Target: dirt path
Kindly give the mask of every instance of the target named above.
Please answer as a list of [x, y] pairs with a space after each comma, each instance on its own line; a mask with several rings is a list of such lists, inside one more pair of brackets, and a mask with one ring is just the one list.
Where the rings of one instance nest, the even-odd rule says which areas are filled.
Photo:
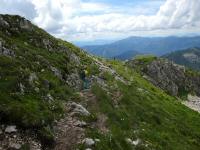
[[[63, 118], [58, 121], [54, 127], [54, 132], [56, 133], [55, 138], [56, 141], [54, 150], [73, 150], [77, 147], [75, 146], [82, 143], [82, 142], [85, 138], [85, 128], [90, 125], [79, 119], [78, 115], [89, 115], [89, 111], [87, 111], [87, 104], [89, 103], [95, 105], [96, 101], [95, 102], [96, 98], [95, 95], [92, 93], [90, 89], [86, 90], [84, 90], [79, 93], [82, 99], [81, 103], [69, 102], [65, 104], [65, 114]], [[85, 106], [86, 106], [86, 107], [82, 107]]]
[[64, 119], [59, 120], [54, 128], [54, 130], [56, 134], [55, 136], [56, 136], [55, 150], [74, 150], [76, 145], [81, 143], [84, 138], [84, 128], [86, 125], [86, 123], [79, 120], [78, 117], [75, 116], [73, 111], [69, 110], [71, 109], [69, 105], [70, 104], [65, 104], [65, 108], [66, 108], [64, 117], [62, 118]]
[[[65, 105], [65, 114], [63, 118], [57, 122], [54, 128], [55, 134], [56, 132], [56, 137], [55, 150], [74, 150], [76, 145], [82, 143], [82, 141], [86, 138], [85, 135], [85, 127], [89, 126], [93, 128], [97, 128], [103, 133], [105, 133], [109, 131], [106, 124], [107, 120], [107, 116], [104, 114], [100, 113], [96, 114], [97, 120], [94, 122], [87, 123], [79, 120], [79, 119], [75, 114], [74, 116], [75, 113], [69, 103], [63, 105]], [[79, 93], [82, 99], [82, 100], [79, 105], [75, 103], [74, 105], [78, 105], [76, 106], [81, 107], [85, 106], [85, 108], [83, 108], [82, 107], [83, 111], [87, 111], [87, 108], [90, 111], [101, 112], [99, 111], [98, 111], [99, 107], [98, 105], [98, 101], [96, 97], [92, 92], [91, 89], [86, 89], [88, 90], [83, 90]], [[99, 67], [101, 72], [108, 72], [112, 74], [115, 78], [115, 79], [127, 84], [127, 81], [122, 77], [113, 69], [109, 67], [108, 67], [98, 60], [98, 59], [91, 57]], [[95, 81], [101, 85], [106, 89], [107, 85], [103, 79], [102, 79], [97, 76], [96, 75]], [[112, 97], [118, 99], [122, 96], [119, 92], [118, 92]], [[118, 101], [114, 99], [114, 104], [115, 102], [117, 106]]]

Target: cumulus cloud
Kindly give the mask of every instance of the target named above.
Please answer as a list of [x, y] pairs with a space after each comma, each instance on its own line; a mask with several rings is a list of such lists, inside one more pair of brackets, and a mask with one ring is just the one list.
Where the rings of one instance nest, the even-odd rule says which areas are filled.
[[[114, 7], [110, 5], [104, 3], [90, 2], [84, 2], [81, 0], [13, 0], [1, 0], [0, 9], [0, 13], [6, 13], [17, 14], [22, 15], [32, 20], [36, 24], [45, 29], [49, 32], [59, 37], [72, 40], [80, 40], [100, 38], [107, 37], [130, 35], [134, 33], [147, 33], [161, 34], [165, 31], [174, 30], [178, 32], [183, 31], [187, 32], [199, 31], [200, 25], [200, 0], [166, 0], [155, 13], [150, 15], [146, 14], [146, 8], [138, 7]], [[133, 11], [138, 9], [142, 13], [140, 14]], [[122, 12], [122, 9], [127, 10]]]

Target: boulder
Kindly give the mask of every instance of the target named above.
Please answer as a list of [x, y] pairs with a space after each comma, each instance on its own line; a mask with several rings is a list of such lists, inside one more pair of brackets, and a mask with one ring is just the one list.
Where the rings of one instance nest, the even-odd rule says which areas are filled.
[[6, 133], [10, 133], [17, 132], [16, 126], [14, 125], [10, 125], [12, 126], [7, 126], [5, 130]]

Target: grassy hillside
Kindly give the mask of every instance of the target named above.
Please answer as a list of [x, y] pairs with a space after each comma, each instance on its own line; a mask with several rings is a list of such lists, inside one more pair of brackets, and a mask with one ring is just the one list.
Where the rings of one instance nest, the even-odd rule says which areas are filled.
[[[113, 85], [118, 88], [112, 90], [119, 90], [122, 95], [117, 105], [113, 104], [112, 97], [108, 96], [104, 90], [103, 90], [97, 85], [93, 87], [93, 92], [97, 97], [99, 103], [94, 106], [102, 113], [107, 115], [108, 117], [107, 125], [110, 131], [106, 134], [99, 133], [97, 129], [88, 129], [88, 135], [94, 138], [99, 138], [102, 142], [95, 146], [95, 149], [157, 149], [163, 150], [164, 149], [169, 150], [167, 149], [179, 150], [198, 149], [200, 137], [199, 130], [200, 117], [198, 113], [191, 110], [185, 106], [182, 105], [177, 99], [170, 96], [154, 86], [144, 79], [137, 73], [133, 70], [124, 66], [122, 62], [112, 61], [111, 64], [125, 79], [129, 81], [129, 85], [125, 85], [119, 82], [114, 81], [111, 75], [107, 80]], [[125, 138], [130, 138], [134, 140], [140, 139], [140, 143], [136, 146], [132, 146], [126, 142]], [[94, 113], [100, 113], [95, 111], [94, 111]]]
[[[86, 122], [87, 126], [81, 127], [84, 132], [84, 138], [87, 137], [94, 139], [99, 139], [90, 148], [97, 150], [119, 150], [146, 149], [167, 150], [171, 149], [176, 150], [198, 150], [200, 146], [200, 115], [183, 105], [175, 98], [167, 94], [154, 86], [146, 80], [135, 70], [126, 66], [123, 62], [117, 61], [109, 61], [91, 56], [69, 43], [55, 38], [33, 25], [28, 21], [18, 16], [1, 15], [0, 18], [0, 108], [0, 122], [5, 125], [14, 124], [22, 130], [28, 129], [36, 133], [38, 138], [43, 142], [48, 142], [48, 145], [53, 144], [54, 140], [55, 132], [53, 128], [55, 121], [65, 117], [66, 120], [71, 117], [65, 112], [66, 104], [70, 101], [82, 104], [91, 114], [87, 116], [83, 116], [79, 115], [73, 118]], [[79, 76], [80, 72], [83, 68], [89, 70], [89, 79], [91, 79], [91, 88], [87, 90], [81, 90], [82, 81]], [[84, 149], [89, 147], [81, 142], [73, 146]], [[65, 133], [67, 137], [73, 131], [71, 130]], [[67, 142], [71, 142], [75, 139], [69, 137]], [[154, 58], [150, 57], [146, 62], [150, 61]], [[69, 147], [65, 149], [73, 149]], [[79, 136], [78, 134], [72, 136]]]
[[0, 58], [0, 122], [3, 124], [14, 124], [24, 129], [30, 129], [35, 130], [41, 136], [48, 139], [54, 137], [49, 137], [49, 131], [46, 131], [46, 127], [52, 125], [53, 121], [62, 117], [64, 108], [63, 101], [67, 101], [77, 96], [76, 91], [81, 88], [79, 82], [79, 73], [82, 66], [87, 65], [88, 68], [95, 68], [95, 66], [83, 51], [69, 43], [55, 38], [39, 28], [35, 26], [25, 19], [18, 16], [1, 15], [0, 34], [0, 51], [1, 49]]

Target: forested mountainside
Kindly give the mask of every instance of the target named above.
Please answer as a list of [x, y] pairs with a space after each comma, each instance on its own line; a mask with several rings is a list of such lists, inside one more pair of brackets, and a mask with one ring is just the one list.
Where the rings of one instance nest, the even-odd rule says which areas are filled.
[[[175, 37], [172, 36], [168, 37], [131, 37], [108, 44], [102, 45], [97, 45], [83, 46], [83, 50], [84, 49], [90, 53], [98, 56], [102, 56], [108, 58], [114, 58], [114, 57], [118, 58], [119, 55], [121, 59], [122, 58], [125, 57], [125, 59], [131, 59], [138, 54], [152, 54], [158, 56], [160, 56], [177, 50], [190, 48], [193, 47], [200, 47], [200, 38], [199, 36], [193, 37]], [[127, 54], [127, 53], [130, 53], [129, 58]]]
[[196, 48], [198, 47], [194, 48], [190, 48], [183, 50], [178, 51], [167, 54], [161, 57], [166, 58], [178, 64], [183, 65], [196, 70], [200, 70], [200, 48]]
[[[78, 149], [83, 150], [87, 149], [100, 150], [130, 150], [134, 149], [179, 150], [198, 150], [200, 146], [200, 114], [183, 105], [178, 98], [167, 93], [144, 78], [138, 68], [134, 68], [123, 62], [119, 61], [110, 61], [92, 56], [68, 42], [53, 37], [24, 18], [18, 16], [4, 15], [0, 15], [0, 125], [0, 149], [44, 149], [71, 150]], [[83, 89], [83, 80], [80, 75], [83, 69], [88, 70], [88, 77], [89, 85], [87, 89]]]

